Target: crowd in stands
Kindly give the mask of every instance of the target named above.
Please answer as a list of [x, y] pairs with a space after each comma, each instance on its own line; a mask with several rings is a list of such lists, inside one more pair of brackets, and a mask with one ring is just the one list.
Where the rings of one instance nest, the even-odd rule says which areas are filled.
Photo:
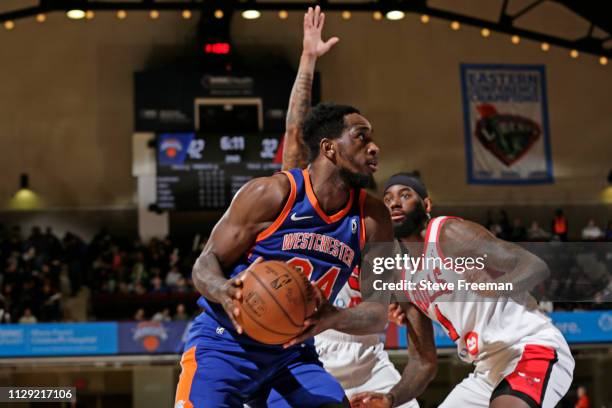
[[[537, 242], [558, 241], [567, 242], [568, 238], [569, 225], [566, 217], [562, 210], [557, 209], [550, 223], [550, 228], [548, 229], [540, 225], [539, 221], [532, 221], [528, 228], [521, 218], [516, 218], [511, 222], [506, 210], [501, 210], [496, 218], [490, 211], [487, 215], [485, 226], [497, 237], [508, 241], [519, 242]], [[612, 241], [612, 220], [610, 220], [605, 228], [601, 228], [594, 219], [589, 219], [587, 223], [581, 231], [580, 236], [580, 241], [585, 242]]]
[[[43, 231], [35, 226], [27, 237], [18, 225], [8, 229], [0, 226], [0, 323], [28, 323], [75, 320], [74, 315], [63, 305], [64, 301], [84, 292], [89, 294], [85, 319], [95, 319], [168, 321], [173, 320], [190, 320], [198, 311], [195, 302], [198, 295], [190, 278], [192, 266], [205, 242], [181, 244], [170, 239], [153, 239], [148, 243], [114, 236], [103, 229], [88, 243], [72, 233], [66, 233], [60, 240], [50, 227]], [[562, 211], [558, 210], [551, 221], [550, 228], [545, 228], [534, 221], [527, 228], [518, 217], [511, 222], [506, 212], [502, 210], [496, 217], [489, 213], [485, 225], [492, 233], [503, 239], [517, 242], [568, 241], [568, 222]], [[575, 290], [568, 286], [566, 277], [575, 277], [573, 283], [589, 278], [588, 283], [598, 291], [592, 295], [602, 302], [612, 301], [611, 259], [604, 263], [604, 270], [597, 276], [593, 275], [593, 264], [586, 258], [573, 263], [567, 262], [560, 267], [564, 278], [559, 280], [559, 290]], [[582, 241], [612, 241], [612, 221], [603, 229], [593, 220], [589, 220], [581, 234]], [[103, 313], [112, 307], [121, 316]]]
[[[71, 314], [62, 308], [62, 301], [86, 291], [91, 301], [106, 294], [111, 294], [119, 298], [138, 299], [153, 295], [167, 295], [175, 299], [181, 299], [181, 295], [196, 295], [190, 276], [192, 266], [200, 250], [193, 251], [188, 247], [181, 253], [176, 245], [169, 239], [154, 239], [145, 244], [139, 240], [130, 241], [124, 238], [115, 237], [103, 228], [88, 244], [74, 234], [68, 233], [60, 240], [49, 227], [43, 232], [35, 226], [26, 238], [18, 225], [7, 230], [0, 226], [0, 322], [34, 323], [44, 321], [58, 321], [71, 320]], [[157, 317], [157, 310], [139, 310], [140, 320], [155, 318], [165, 320], [174, 318], [184, 320], [191, 317], [186, 310], [185, 304], [179, 302], [170, 314], [170, 308], [162, 310], [162, 317]], [[131, 319], [134, 313], [124, 309], [125, 319]], [[88, 311], [87, 319], [96, 318]], [[95, 309], [89, 302], [88, 309]]]

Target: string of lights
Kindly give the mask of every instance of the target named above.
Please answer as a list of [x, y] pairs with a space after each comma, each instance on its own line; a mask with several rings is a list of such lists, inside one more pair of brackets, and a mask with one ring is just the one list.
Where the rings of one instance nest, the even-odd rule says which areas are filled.
[[[381, 0], [362, 3], [334, 3], [320, 2], [331, 15], [337, 12], [342, 20], [349, 21], [355, 12], [370, 12], [374, 21], [399, 21], [406, 18], [407, 13], [417, 13], [422, 24], [428, 24], [432, 18], [450, 21], [450, 28], [454, 31], [460, 31], [463, 25], [480, 28], [480, 33], [483, 38], [489, 38], [493, 32], [509, 35], [512, 44], [519, 45], [523, 39], [539, 42], [541, 51], [548, 52], [554, 46], [568, 49], [570, 58], [577, 59], [581, 53], [596, 55], [600, 65], [605, 66], [612, 55], [612, 49], [604, 47], [604, 43], [612, 38], [596, 38], [592, 35], [595, 25], [592, 23], [586, 36], [578, 39], [566, 39], [517, 27], [512, 22], [537, 7], [544, 0], [537, 0], [513, 15], [506, 13], [508, 0], [504, 1], [503, 8], [498, 22], [493, 22], [444, 10], [429, 7], [424, 0], [417, 0], [409, 2], [401, 0]], [[203, 3], [199, 1], [158, 2], [151, 0], [145, 0], [138, 2], [64, 0], [40, 0], [39, 6], [30, 7], [0, 14], [0, 21], [8, 31], [15, 29], [16, 20], [33, 16], [40, 23], [45, 23], [48, 13], [65, 13], [68, 18], [76, 20], [92, 20], [97, 12], [115, 12], [118, 20], [126, 20], [130, 11], [147, 12], [152, 20], [158, 20], [162, 12], [178, 11], [183, 19], [191, 19], [194, 13], [215, 7], [213, 14], [216, 19], [231, 18], [233, 11], [239, 11], [243, 19], [252, 20], [260, 19], [262, 12], [274, 11], [281, 20], [287, 19], [291, 11], [301, 12], [314, 3], [260, 3], [254, 0], [238, 2], [232, 1]]]

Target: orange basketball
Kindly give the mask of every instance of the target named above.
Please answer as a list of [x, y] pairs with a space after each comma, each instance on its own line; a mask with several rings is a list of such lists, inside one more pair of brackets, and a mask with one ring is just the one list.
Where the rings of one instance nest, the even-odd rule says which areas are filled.
[[310, 283], [304, 275], [288, 264], [278, 261], [266, 261], [255, 265], [245, 272], [243, 283], [242, 300], [238, 303], [240, 311], [237, 321], [251, 338], [266, 344], [282, 344], [291, 339], [303, 331], [303, 321], [314, 312], [316, 304], [314, 291]]

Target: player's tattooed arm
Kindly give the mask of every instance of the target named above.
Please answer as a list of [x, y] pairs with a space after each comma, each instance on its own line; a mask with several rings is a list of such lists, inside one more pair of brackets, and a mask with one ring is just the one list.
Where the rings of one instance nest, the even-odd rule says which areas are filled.
[[402, 302], [397, 305], [403, 321], [407, 324], [408, 362], [404, 369], [400, 381], [387, 393], [365, 392], [357, 394], [351, 398], [351, 407], [388, 407], [399, 406], [422, 394], [427, 386], [435, 377], [437, 373], [437, 360], [432, 323], [430, 319], [419, 311], [415, 306], [409, 303]]
[[311, 105], [311, 96], [316, 60], [327, 52], [339, 40], [335, 36], [324, 42], [321, 35], [326, 15], [320, 11], [320, 6], [313, 8], [309, 8], [304, 17], [303, 27], [304, 31], [303, 42], [303, 49], [296, 79], [291, 92], [286, 120], [286, 128], [283, 145], [282, 162], [283, 170], [294, 168], [305, 168], [308, 162], [308, 151], [302, 136], [302, 126]]
[[409, 303], [398, 303], [403, 322], [407, 323], [408, 361], [400, 380], [388, 393], [364, 392], [354, 395], [351, 400], [351, 407], [391, 407], [401, 405], [420, 395], [437, 374], [437, 359], [433, 334], [432, 322], [415, 307]]
[[193, 266], [192, 277], [196, 289], [206, 298], [222, 305], [238, 331], [242, 331], [235, 318], [239, 313], [239, 309], [234, 306], [233, 299], [240, 299], [242, 283], [239, 279], [226, 279], [222, 270], [229, 267], [237, 261], [246, 253], [253, 244], [258, 234], [270, 225], [281, 211], [290, 191], [289, 181], [285, 175], [278, 174], [270, 177], [258, 178], [253, 180], [243, 186], [236, 195], [226, 212], [215, 226], [205, 247]]
[[399, 303], [406, 316], [407, 320], [408, 362], [402, 374], [400, 381], [390, 390], [389, 394], [395, 405], [400, 405], [422, 394], [427, 386], [435, 377], [437, 373], [437, 357], [434, 339], [433, 326], [431, 320], [420, 311], [413, 305], [409, 303]]
[[465, 275], [466, 280], [473, 282], [489, 282], [512, 283], [512, 290], [508, 292], [484, 291], [477, 291], [479, 295], [492, 297], [525, 294], [551, 275], [547, 264], [537, 256], [517, 245], [497, 238], [485, 228], [475, 223], [466, 220], [450, 219], [444, 223], [440, 236], [440, 244], [446, 258], [465, 257], [477, 258], [483, 257], [484, 269], [467, 271]]

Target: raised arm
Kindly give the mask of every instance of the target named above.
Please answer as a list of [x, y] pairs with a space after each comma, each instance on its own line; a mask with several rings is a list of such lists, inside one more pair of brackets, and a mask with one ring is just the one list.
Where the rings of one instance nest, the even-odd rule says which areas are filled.
[[222, 270], [228, 268], [243, 256], [253, 244], [258, 234], [270, 225], [281, 211], [290, 190], [289, 182], [286, 176], [282, 174], [278, 174], [271, 177], [259, 178], [253, 180], [248, 183], [237, 193], [230, 206], [214, 228], [205, 247], [193, 266], [192, 277], [195, 287], [204, 297], [213, 302], [220, 303], [236, 328], [237, 332], [243, 331], [234, 318], [240, 313], [233, 303], [233, 299], [241, 299], [241, 281], [237, 279], [227, 279]]
[[325, 14], [321, 12], [320, 7], [316, 5], [315, 9], [311, 8], [305, 13], [303, 26], [304, 30], [303, 43], [303, 49], [296, 79], [291, 92], [286, 120], [286, 127], [283, 144], [282, 162], [282, 169], [299, 168], [305, 168], [308, 162], [308, 151], [302, 137], [302, 126], [311, 104], [312, 85], [317, 57], [321, 57], [335, 44], [340, 40], [335, 36], [324, 42], [321, 35], [325, 19]]

